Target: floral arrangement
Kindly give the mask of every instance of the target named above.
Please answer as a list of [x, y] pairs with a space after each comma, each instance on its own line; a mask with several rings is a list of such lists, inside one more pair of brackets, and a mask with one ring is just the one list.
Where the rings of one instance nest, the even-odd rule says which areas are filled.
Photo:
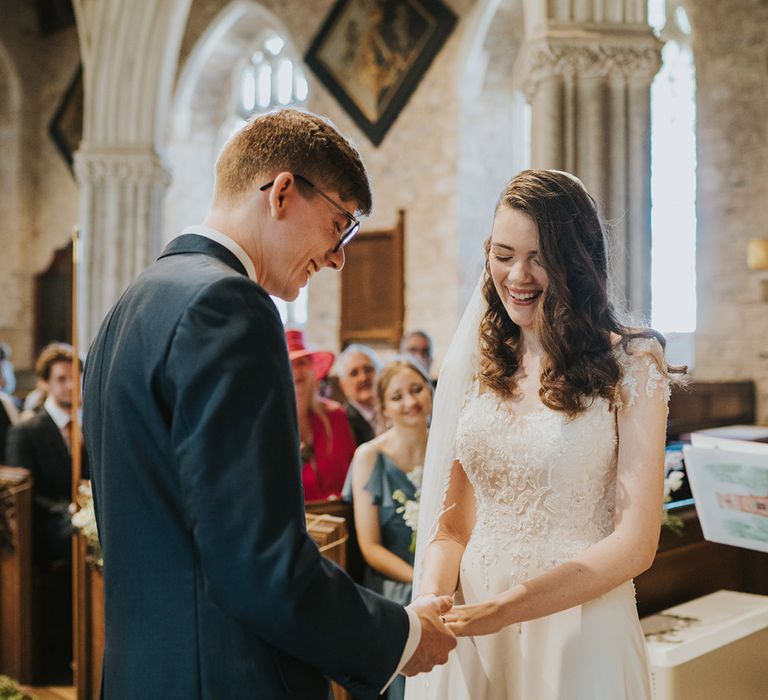
[[[684, 473], [682, 469], [682, 453], [678, 452], [668, 452], [665, 458], [664, 501], [665, 504], [671, 502], [672, 498], [672, 492], [679, 490], [682, 485], [684, 477]], [[683, 527], [683, 520], [678, 516], [671, 514], [668, 509], [664, 508], [662, 514], [662, 526], [667, 528], [681, 535]]]
[[402, 514], [404, 520], [406, 524], [412, 531], [412, 536], [409, 550], [414, 554], [416, 547], [416, 532], [418, 524], [419, 512], [419, 504], [423, 471], [423, 467], [419, 466], [406, 473], [406, 475], [415, 488], [415, 500], [408, 499], [402, 489], [395, 490], [392, 495], [393, 500], [401, 504], [396, 512]]
[[87, 544], [89, 562], [98, 567], [103, 566], [103, 558], [97, 528], [92, 492], [90, 483], [80, 484], [78, 491], [79, 495], [78, 502], [71, 504], [70, 508], [72, 525], [83, 535]]
[[12, 679], [4, 675], [0, 675], [0, 700], [31, 700], [30, 696], [23, 693]]

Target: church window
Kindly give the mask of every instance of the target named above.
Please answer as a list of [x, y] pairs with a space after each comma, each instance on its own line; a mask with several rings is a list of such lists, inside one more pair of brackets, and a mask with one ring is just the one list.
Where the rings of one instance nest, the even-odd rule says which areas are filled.
[[[652, 326], [667, 334], [687, 335], [687, 345], [692, 349], [692, 334], [696, 326], [696, 216], [695, 69], [691, 44], [691, 27], [681, 0], [648, 0], [649, 22], [663, 42], [662, 66], [651, 87], [651, 134], [652, 168], [651, 174], [652, 222]], [[692, 353], [681, 348], [683, 361], [692, 362]]]
[[[277, 32], [270, 30], [264, 32], [250, 48], [244, 60], [239, 63], [234, 73], [233, 96], [234, 110], [227, 124], [225, 137], [229, 136], [252, 117], [278, 108], [290, 106], [303, 107], [309, 96], [309, 86], [303, 71], [287, 42]], [[296, 300], [289, 302], [273, 297], [284, 324], [296, 328], [304, 327], [307, 322], [308, 305], [307, 290], [302, 288]]]

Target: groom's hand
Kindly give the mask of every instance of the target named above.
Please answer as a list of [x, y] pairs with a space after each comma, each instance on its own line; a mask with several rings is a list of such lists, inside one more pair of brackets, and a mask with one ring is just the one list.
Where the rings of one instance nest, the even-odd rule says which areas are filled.
[[457, 644], [456, 637], [445, 625], [440, 617], [451, 609], [453, 603], [450, 596], [437, 597], [431, 594], [419, 596], [408, 606], [411, 611], [418, 615], [421, 625], [421, 637], [419, 645], [411, 658], [400, 671], [403, 675], [410, 676], [429, 671], [436, 665], [440, 665], [446, 663], [449, 653]]

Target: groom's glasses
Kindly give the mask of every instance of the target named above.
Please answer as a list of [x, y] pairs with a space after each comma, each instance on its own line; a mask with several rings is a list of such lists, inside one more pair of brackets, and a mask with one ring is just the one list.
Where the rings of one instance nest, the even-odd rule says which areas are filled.
[[[341, 233], [340, 237], [333, 249], [332, 252], [335, 253], [348, 244], [358, 232], [361, 226], [360, 222], [340, 205], [306, 178], [298, 174], [294, 173], [294, 177], [309, 187], [344, 216], [347, 221], [347, 225]], [[260, 191], [265, 191], [274, 185], [274, 180], [260, 187]]]

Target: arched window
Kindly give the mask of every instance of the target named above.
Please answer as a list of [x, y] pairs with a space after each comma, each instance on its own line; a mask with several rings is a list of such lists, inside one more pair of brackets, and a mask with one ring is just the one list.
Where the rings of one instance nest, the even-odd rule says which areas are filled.
[[[236, 66], [233, 77], [231, 114], [226, 126], [223, 141], [253, 116], [283, 107], [304, 105], [309, 95], [308, 83], [303, 71], [283, 37], [273, 30], [265, 30], [250, 47], [245, 58]], [[284, 324], [293, 327], [305, 327], [307, 320], [308, 306], [307, 291], [304, 287], [292, 303], [273, 297]]]
[[253, 46], [249, 56], [236, 68], [234, 79], [234, 93], [235, 113], [244, 122], [254, 115], [290, 105], [302, 105], [308, 98], [308, 84], [303, 72], [291, 56], [284, 39], [273, 31], [266, 31]]
[[695, 72], [691, 41], [691, 29], [685, 9], [680, 0], [649, 0], [649, 22], [663, 41], [662, 66], [651, 87], [651, 138], [652, 160], [651, 183], [652, 213], [652, 325], [666, 334], [688, 334], [678, 339], [680, 361], [692, 363], [692, 334], [696, 326], [696, 223]]

